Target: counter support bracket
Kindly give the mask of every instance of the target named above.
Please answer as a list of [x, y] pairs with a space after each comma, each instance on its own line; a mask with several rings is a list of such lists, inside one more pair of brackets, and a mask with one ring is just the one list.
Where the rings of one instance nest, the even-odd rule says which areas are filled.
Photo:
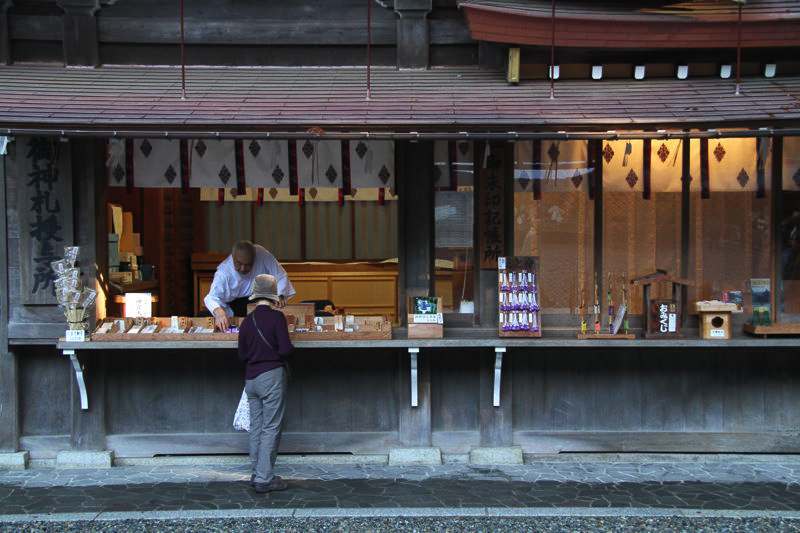
[[63, 350], [63, 354], [69, 357], [73, 368], [80, 395], [80, 400], [81, 410], [88, 410], [88, 398], [86, 384], [84, 378], [83, 369], [77, 356], [76, 350], [72, 349]]
[[493, 384], [493, 407], [500, 407], [500, 392], [502, 372], [503, 355], [506, 351], [505, 347], [495, 347], [494, 383]]
[[418, 407], [419, 403], [419, 393], [418, 370], [418, 360], [419, 348], [408, 348], [408, 352], [410, 357], [410, 370], [411, 404], [412, 407]]

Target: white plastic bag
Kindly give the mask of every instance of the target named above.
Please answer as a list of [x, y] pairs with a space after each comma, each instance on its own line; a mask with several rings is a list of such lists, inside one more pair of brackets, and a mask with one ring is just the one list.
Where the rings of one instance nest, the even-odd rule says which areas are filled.
[[236, 431], [250, 431], [250, 412], [248, 399], [244, 389], [243, 391], [240, 400], [234, 415], [233, 426]]

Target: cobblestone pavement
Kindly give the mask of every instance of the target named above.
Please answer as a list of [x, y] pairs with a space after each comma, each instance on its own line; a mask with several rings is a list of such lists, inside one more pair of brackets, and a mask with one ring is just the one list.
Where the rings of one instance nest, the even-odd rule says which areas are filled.
[[[724, 517], [724, 529], [735, 531], [750, 529], [752, 521], [774, 520], [754, 529], [798, 530], [800, 511], [800, 456], [718, 456], [682, 458], [649, 456], [600, 458], [584, 457], [535, 459], [524, 465], [483, 467], [452, 463], [433, 467], [401, 467], [374, 465], [325, 465], [279, 464], [276, 471], [289, 481], [289, 491], [258, 496], [248, 485], [249, 471], [246, 465], [126, 466], [103, 470], [74, 470], [39, 468], [23, 471], [0, 471], [0, 516], [0, 530], [16, 530], [9, 521], [22, 515], [45, 513], [87, 513], [74, 521], [116, 512], [187, 511], [272, 512], [275, 519], [290, 520], [283, 529], [316, 530], [317, 526], [293, 522], [300, 511], [373, 510], [423, 510], [435, 514], [437, 509], [475, 514], [473, 527], [479, 530], [486, 514], [507, 515], [510, 530], [523, 528], [525, 517], [511, 518], [525, 509], [606, 510], [630, 510], [632, 514], [642, 514], [644, 509], [665, 512], [699, 510], [718, 512], [768, 512], [763, 516]], [[712, 517], [671, 517], [659, 527], [670, 530], [674, 520], [698, 520], [690, 529], [715, 528]], [[572, 517], [574, 528], [583, 523], [589, 529], [602, 530], [595, 517]], [[342, 530], [342, 524], [332, 520], [320, 523], [319, 530]], [[28, 522], [24, 527], [35, 531], [38, 523]], [[436, 522], [423, 529], [437, 530]], [[242, 516], [243, 525], [254, 517]], [[687, 529], [678, 521], [675, 530]], [[381, 529], [379, 520], [371, 529]], [[550, 530], [544, 521], [541, 530]]]

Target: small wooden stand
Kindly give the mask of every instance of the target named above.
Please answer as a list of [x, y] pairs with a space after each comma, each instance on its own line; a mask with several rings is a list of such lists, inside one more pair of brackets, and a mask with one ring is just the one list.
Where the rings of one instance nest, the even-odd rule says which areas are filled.
[[610, 334], [612, 333], [589, 333], [585, 334], [579, 333], [577, 335], [577, 339], [582, 340], [636, 340], [636, 335], [631, 333], [626, 334], [624, 333]]
[[[643, 289], [643, 330], [645, 338], [682, 338], [681, 328], [685, 320], [686, 301], [688, 297], [688, 287], [694, 284], [689, 280], [670, 276], [665, 270], [657, 270], [656, 272], [635, 278], [631, 281], [631, 285], [641, 285]], [[666, 282], [672, 284], [672, 298], [667, 300], [663, 299], [650, 300], [650, 286], [659, 282]], [[669, 320], [673, 314], [675, 322], [674, 329], [670, 330]], [[661, 323], [662, 319], [668, 320], [665, 328]]]
[[[444, 338], [443, 323], [416, 322], [418, 315], [410, 312], [407, 316], [407, 337], [410, 339], [439, 339]], [[435, 297], [437, 301], [437, 315], [441, 315], [442, 305], [442, 297]], [[414, 297], [409, 297], [407, 301], [407, 309], [414, 310]], [[425, 316], [435, 316], [432, 314]]]

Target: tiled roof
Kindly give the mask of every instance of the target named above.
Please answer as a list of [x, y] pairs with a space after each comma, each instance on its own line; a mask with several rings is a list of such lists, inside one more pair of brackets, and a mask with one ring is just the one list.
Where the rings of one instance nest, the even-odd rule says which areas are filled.
[[526, 81], [517, 86], [508, 85], [501, 73], [472, 68], [445, 68], [422, 71], [401, 71], [386, 68], [372, 69], [372, 99], [365, 101], [365, 70], [361, 68], [188, 68], [188, 98], [181, 101], [179, 68], [131, 67], [107, 67], [95, 69], [70, 69], [54, 66], [0, 66], [0, 128], [49, 127], [100, 129], [184, 129], [303, 131], [312, 125], [333, 129], [383, 128], [397, 131], [432, 130], [449, 131], [501, 129], [505, 131], [552, 127], [643, 127], [648, 125], [773, 123], [777, 121], [800, 121], [800, 78], [744, 79], [740, 96], [736, 96], [732, 79], [556, 81], [556, 99], [549, 99], [549, 82]]
[[[735, 21], [738, 16], [738, 4], [730, 0], [723, 1], [715, 0], [668, 0], [647, 2], [580, 0], [557, 0], [557, 16], [613, 20], [627, 19], [673, 21], [682, 20], [706, 22]], [[768, 21], [794, 19], [800, 19], [800, 3], [796, 0], [748, 0], [743, 7], [743, 19], [749, 21]], [[551, 0], [458, 0], [459, 7], [468, 6], [533, 16], [550, 17], [552, 8]]]

